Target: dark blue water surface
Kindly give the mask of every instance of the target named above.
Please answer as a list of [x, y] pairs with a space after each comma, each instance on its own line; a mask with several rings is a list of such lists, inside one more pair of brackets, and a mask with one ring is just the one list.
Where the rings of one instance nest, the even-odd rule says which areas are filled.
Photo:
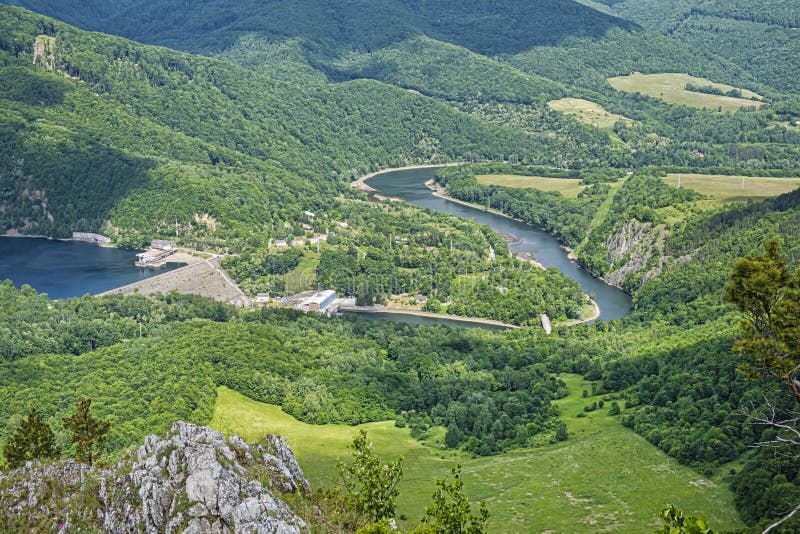
[[103, 247], [87, 243], [58, 241], [39, 238], [16, 238], [0, 237], [0, 280], [11, 279], [17, 287], [27, 283], [39, 292], [47, 293], [52, 300], [98, 293], [138, 281], [167, 271], [178, 266], [173, 264], [161, 269], [142, 269], [134, 266], [136, 251]]
[[605, 321], [620, 318], [629, 314], [632, 308], [631, 297], [619, 289], [609, 285], [595, 277], [568, 258], [568, 254], [557, 239], [539, 228], [504, 217], [443, 199], [434, 195], [424, 184], [434, 176], [436, 168], [429, 168], [388, 172], [377, 176], [367, 181], [370, 186], [387, 196], [400, 198], [417, 206], [473, 219], [492, 228], [499, 233], [511, 236], [515, 239], [508, 247], [516, 254], [531, 253], [537, 261], [546, 267], [555, 267], [565, 275], [579, 283], [585, 293], [593, 296], [601, 310], [600, 319]]

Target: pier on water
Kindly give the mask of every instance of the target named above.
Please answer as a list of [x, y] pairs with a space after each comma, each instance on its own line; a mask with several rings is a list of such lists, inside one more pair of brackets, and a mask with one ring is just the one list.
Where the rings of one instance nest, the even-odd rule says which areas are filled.
[[137, 254], [137, 259], [134, 264], [138, 267], [153, 268], [158, 268], [162, 267], [167, 263], [167, 259], [175, 253], [175, 250], [152, 250], [152, 249], [145, 252]]
[[175, 243], [163, 240], [153, 240], [150, 249], [144, 252], [137, 254], [137, 260], [134, 264], [138, 267], [151, 268], [158, 268], [162, 267], [167, 263], [167, 259], [174, 254], [177, 250]]

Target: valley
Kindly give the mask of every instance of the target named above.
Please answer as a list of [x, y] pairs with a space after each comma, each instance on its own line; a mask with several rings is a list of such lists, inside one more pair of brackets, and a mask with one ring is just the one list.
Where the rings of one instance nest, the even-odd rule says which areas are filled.
[[[800, 475], [795, 458], [800, 280], [800, 123], [795, 0], [603, 1], [554, 0], [497, 2], [285, 0], [180, 3], [175, 0], [11, 0], [0, 4], [0, 230], [0, 245], [0, 532], [160, 531], [237, 532], [279, 520], [300, 533], [601, 532], [692, 531], [791, 533], [799, 529]], [[57, 240], [75, 235], [102, 236], [105, 247]], [[391, 460], [404, 456], [404, 475], [395, 483]], [[779, 456], [761, 443], [786, 445]], [[168, 262], [163, 272], [143, 268]]]
[[[731, 530], [740, 526], [724, 481], [710, 479], [677, 463], [620, 424], [618, 418], [608, 415], [609, 400], [605, 407], [581, 417], [583, 407], [601, 400], [601, 396], [581, 397], [583, 389], [592, 387], [579, 376], [564, 375], [569, 395], [557, 402], [570, 434], [568, 442], [553, 444], [544, 439], [535, 448], [519, 450], [490, 458], [476, 458], [442, 449], [445, 428], [436, 429], [421, 443], [408, 435], [408, 430], [396, 427], [392, 421], [362, 425], [383, 457], [390, 459], [402, 454], [408, 466], [401, 488], [398, 513], [414, 525], [426, 503], [430, 478], [443, 478], [457, 463], [462, 465], [471, 500], [485, 500], [497, 512], [490, 523], [490, 532], [504, 532], [510, 529], [564, 532], [595, 532], [599, 529], [621, 532], [640, 532], [657, 527], [656, 519], [639, 511], [658, 507], [662, 499], [690, 509], [703, 508], [715, 524]], [[335, 461], [344, 460], [355, 428], [338, 425], [313, 426], [301, 423], [276, 407], [255, 402], [227, 389], [220, 389], [211, 427], [253, 441], [268, 432], [283, 435], [303, 466], [312, 485], [330, 485], [336, 482]], [[658, 496], [651, 491], [653, 486], [659, 486]], [[617, 481], [626, 481], [623, 490]]]

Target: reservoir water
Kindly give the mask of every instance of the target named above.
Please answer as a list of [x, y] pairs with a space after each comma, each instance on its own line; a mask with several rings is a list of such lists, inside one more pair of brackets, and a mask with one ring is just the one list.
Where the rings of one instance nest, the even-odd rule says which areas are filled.
[[99, 293], [165, 272], [179, 266], [172, 264], [159, 270], [143, 269], [134, 266], [136, 251], [103, 247], [87, 243], [58, 241], [39, 238], [18, 238], [0, 237], [0, 280], [11, 279], [17, 287], [27, 283], [39, 292], [47, 293], [52, 300]]
[[[27, 284], [55, 299], [59, 299], [99, 293], [165, 272], [179, 266], [174, 264], [158, 270], [142, 269], [134, 266], [136, 251], [102, 247], [86, 243], [57, 241], [45, 239], [0, 237], [0, 280], [11, 279], [17, 287]], [[554, 267], [578, 282], [586, 293], [593, 296], [601, 309], [600, 320], [612, 320], [627, 315], [631, 309], [630, 296], [596, 278], [569, 259], [557, 239], [541, 230], [521, 222], [449, 201], [436, 196], [424, 184], [434, 176], [435, 168], [387, 172], [370, 179], [368, 184], [386, 196], [397, 197], [417, 206], [473, 219], [515, 239], [509, 246], [515, 254], [531, 253], [537, 261], [547, 267]], [[445, 319], [429, 320], [389, 314], [378, 315], [380, 319], [400, 321], [451, 324]], [[453, 326], [475, 326], [456, 322]]]
[[499, 233], [511, 236], [514, 240], [508, 247], [516, 254], [531, 253], [537, 261], [546, 267], [554, 267], [570, 278], [578, 282], [586, 294], [592, 295], [601, 309], [600, 320], [607, 321], [623, 317], [629, 314], [632, 308], [632, 300], [628, 294], [596, 278], [568, 258], [568, 254], [557, 239], [545, 231], [524, 223], [457, 203], [436, 196], [424, 183], [434, 177], [436, 168], [424, 168], [393, 171], [380, 174], [368, 180], [370, 186], [386, 196], [399, 198], [417, 206], [472, 219], [489, 226]]

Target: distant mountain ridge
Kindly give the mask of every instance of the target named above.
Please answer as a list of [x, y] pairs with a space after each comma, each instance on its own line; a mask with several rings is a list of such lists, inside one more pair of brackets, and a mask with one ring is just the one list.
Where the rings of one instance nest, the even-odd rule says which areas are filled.
[[714, 53], [730, 60], [749, 71], [760, 81], [783, 91], [800, 92], [800, 60], [800, 0], [768, 0], [764, 1], [744, 0], [628, 0], [606, 1], [618, 15], [634, 21], [649, 29], [680, 40], [698, 50]]
[[461, 46], [485, 55], [518, 53], [537, 45], [554, 44], [568, 37], [600, 37], [612, 28], [635, 29], [636, 24], [602, 13], [572, 0], [505, 0], [498, 2], [483, 0], [456, 3], [443, 0], [266, 0], [245, 0], [234, 2], [207, 0], [195, 2], [189, 10], [184, 3], [173, 0], [114, 0], [110, 2], [61, 2], [57, 0], [13, 0], [8, 3], [22, 6], [86, 28], [121, 35], [138, 41], [176, 47], [195, 52], [218, 52], [231, 45], [241, 36], [256, 31], [275, 38], [299, 37], [324, 46], [335, 45], [361, 50], [373, 50], [415, 36], [424, 35]]

